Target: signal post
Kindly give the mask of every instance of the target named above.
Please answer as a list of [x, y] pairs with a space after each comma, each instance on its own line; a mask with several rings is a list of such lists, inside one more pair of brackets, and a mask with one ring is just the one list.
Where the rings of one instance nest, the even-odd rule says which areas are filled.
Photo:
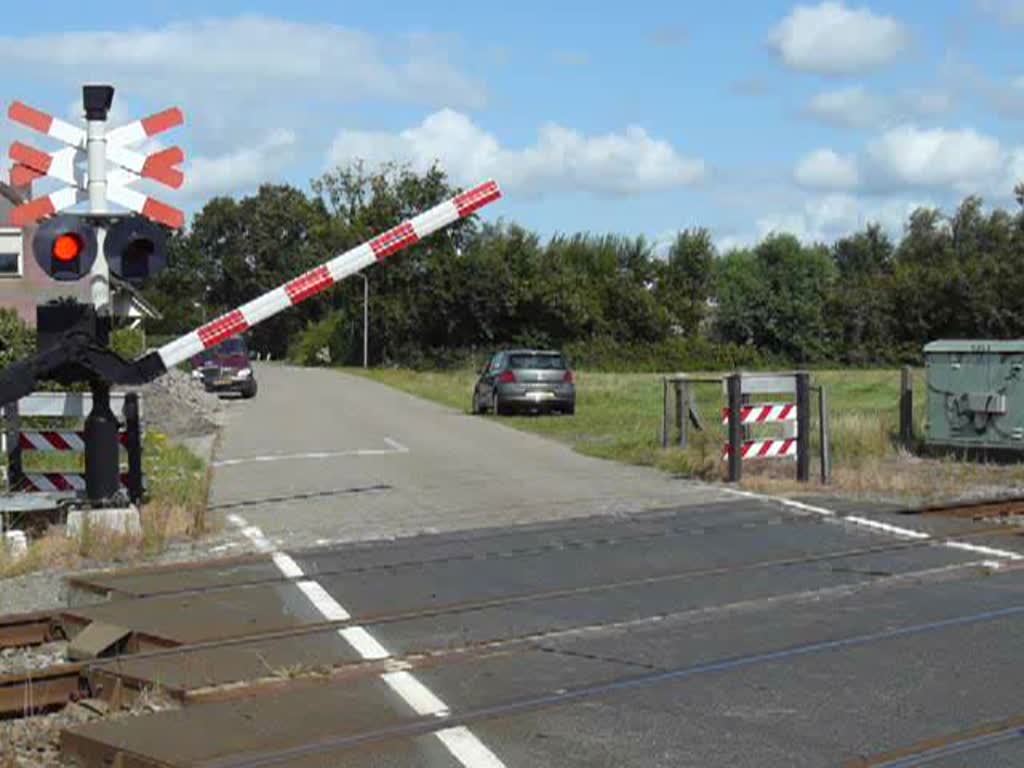
[[[180, 110], [174, 109], [107, 133], [107, 122], [115, 91], [111, 85], [93, 84], [83, 86], [85, 131], [18, 102], [12, 104], [8, 115], [16, 122], [71, 146], [51, 154], [15, 141], [9, 153], [16, 164], [11, 180], [22, 183], [46, 176], [65, 182], [70, 187], [21, 205], [12, 212], [12, 221], [23, 225], [44, 218], [33, 239], [33, 254], [43, 270], [55, 280], [69, 282], [89, 279], [89, 302], [40, 305], [37, 309], [37, 330], [40, 351], [54, 351], [70, 334], [79, 337], [82, 343], [106, 351], [114, 321], [111, 279], [112, 272], [130, 283], [141, 283], [166, 265], [166, 228], [184, 222], [182, 213], [130, 190], [129, 185], [145, 177], [170, 186], [180, 186], [184, 177], [174, 166], [185, 158], [178, 147], [145, 158], [127, 146], [182, 122]], [[61, 382], [88, 381], [93, 406], [84, 423], [86, 497], [93, 507], [116, 503], [120, 495], [118, 420], [110, 406], [111, 380], [100, 372], [69, 363], [53, 373]], [[157, 211], [160, 224], [145, 217]], [[109, 199], [119, 203], [121, 210], [111, 210]], [[120, 166], [108, 174], [108, 161]]]

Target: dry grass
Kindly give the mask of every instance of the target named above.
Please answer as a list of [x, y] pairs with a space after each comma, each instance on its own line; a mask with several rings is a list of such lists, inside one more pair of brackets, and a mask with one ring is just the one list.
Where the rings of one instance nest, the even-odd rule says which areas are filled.
[[63, 527], [53, 527], [30, 543], [27, 554], [17, 561], [10, 557], [0, 545], [0, 579], [46, 569], [71, 569], [98, 563], [132, 563], [163, 553], [173, 541], [198, 538], [210, 532], [216, 524], [207, 517], [207, 502], [211, 478], [210, 468], [184, 447], [173, 443], [160, 433], [149, 433], [146, 439], [144, 458], [151, 496], [141, 509], [141, 532], [130, 535], [95, 526], [85, 525], [79, 538], [70, 538], [65, 535]]

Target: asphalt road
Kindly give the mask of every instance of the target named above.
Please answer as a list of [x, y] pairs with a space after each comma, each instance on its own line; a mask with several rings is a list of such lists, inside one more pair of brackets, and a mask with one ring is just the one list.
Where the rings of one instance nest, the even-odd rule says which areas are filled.
[[726, 497], [716, 490], [674, 480], [659, 472], [586, 458], [559, 444], [505, 427], [495, 420], [473, 416], [418, 399], [370, 381], [334, 371], [258, 364], [259, 395], [251, 401], [237, 400], [228, 403], [228, 420], [217, 456], [212, 493], [212, 505], [226, 514], [235, 514], [260, 527], [270, 539], [291, 546], [567, 518], [590, 514], [622, 513], [667, 506], [686, 506]]
[[[1019, 654], [1024, 618], [1024, 572], [1006, 566], [995, 569], [978, 553], [782, 507], [770, 500], [748, 499], [617, 518], [599, 517], [295, 551], [188, 570], [96, 576], [95, 584], [118, 591], [118, 599], [72, 612], [184, 643], [234, 641], [116, 663], [117, 670], [170, 691], [214, 690], [276, 675], [291, 678], [302, 670], [337, 670], [330, 680], [190, 706], [179, 712], [83, 727], [83, 736], [173, 765], [428, 766], [432, 768], [540, 766], [1015, 766], [1024, 760]], [[439, 736], [464, 728], [475, 748], [461, 754]], [[960, 541], [973, 540], [971, 523], [959, 523]], [[1019, 538], [1007, 534], [998, 542], [1021, 550]]]
[[[919, 765], [1006, 768], [1024, 765], [1024, 705], [1019, 653], [1024, 630], [1024, 539], [1012, 529], [963, 519], [913, 517], [879, 507], [823, 498], [810, 506], [732, 494], [576, 456], [556, 445], [332, 372], [264, 368], [260, 402], [237, 404], [214, 480], [219, 505], [245, 517], [246, 535], [264, 554], [181, 570], [97, 575], [90, 584], [114, 599], [68, 613], [185, 644], [181, 650], [113, 662], [128, 677], [210, 699], [176, 712], [84, 726], [73, 737], [175, 766], [426, 766], [433, 768], [838, 766], [888, 768]], [[382, 540], [300, 548], [315, 539], [376, 537]], [[240, 695], [238, 684], [270, 679], [273, 684], [256, 695]], [[321, 394], [289, 401], [275, 386]], [[371, 485], [385, 486], [375, 492], [332, 492]], [[269, 424], [282, 431], [276, 441], [265, 435]], [[310, 451], [343, 455], [297, 458]]]

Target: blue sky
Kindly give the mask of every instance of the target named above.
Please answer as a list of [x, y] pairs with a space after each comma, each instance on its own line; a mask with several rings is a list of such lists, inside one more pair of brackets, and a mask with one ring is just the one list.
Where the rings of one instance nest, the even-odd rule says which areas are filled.
[[[333, 164], [361, 156], [373, 162], [395, 159], [421, 165], [438, 158], [456, 182], [467, 186], [493, 175], [508, 195], [488, 217], [505, 216], [548, 235], [560, 231], [609, 231], [664, 239], [680, 228], [706, 225], [723, 247], [750, 242], [770, 231], [791, 231], [807, 240], [836, 237], [875, 219], [897, 234], [908, 211], [920, 203], [952, 208], [966, 193], [982, 194], [990, 204], [1011, 205], [1013, 180], [1024, 178], [1024, 72], [1018, 42], [1024, 30], [1024, 0], [843, 3], [731, 2], [707, 4], [638, 1], [599, 9], [595, 2], [431, 3], [216, 2], [107, 2], [101, 4], [51, 3], [44, 17], [24, 3], [8, 10], [0, 44], [4, 95], [72, 118], [82, 81], [107, 79], [119, 88], [115, 119], [141, 115], [174, 103], [184, 107], [189, 124], [172, 135], [189, 153], [186, 189], [162, 194], [193, 211], [213, 194], [246, 194], [264, 179], [304, 185]], [[0, 139], [28, 138], [23, 131], [5, 124]]]

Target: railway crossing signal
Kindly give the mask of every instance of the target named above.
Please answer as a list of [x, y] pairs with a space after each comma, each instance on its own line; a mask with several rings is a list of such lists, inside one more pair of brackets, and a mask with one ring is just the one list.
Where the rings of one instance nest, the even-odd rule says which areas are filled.
[[91, 271], [98, 253], [97, 235], [95, 227], [80, 217], [69, 215], [59, 215], [44, 222], [34, 235], [32, 245], [34, 256], [41, 269], [54, 279], [60, 281], [76, 281], [87, 275]]
[[[11, 180], [18, 186], [46, 176], [65, 182], [65, 188], [20, 205], [12, 211], [11, 223], [22, 226], [42, 220], [33, 244], [34, 255], [47, 273], [63, 281], [90, 276], [92, 304], [39, 306], [40, 329], [46, 327], [34, 356], [0, 371], [0, 403], [13, 402], [33, 392], [41, 379], [88, 380], [93, 395], [93, 409], [85, 423], [86, 493], [89, 502], [99, 506], [115, 498], [119, 488], [118, 423], [110, 408], [110, 384], [137, 385], [152, 381], [180, 363], [329, 288], [344, 279], [446, 227], [468, 217], [501, 197], [499, 186], [491, 180], [451, 198], [163, 346], [128, 362], [107, 347], [110, 325], [110, 269], [129, 282], [142, 282], [166, 265], [166, 229], [184, 226], [183, 212], [130, 188], [137, 180], [146, 179], [178, 189], [185, 180], [177, 166], [185, 157], [177, 146], [145, 156], [129, 147], [184, 122], [176, 107], [107, 132], [106, 119], [115, 92], [111, 86], [89, 84], [82, 89], [87, 124], [84, 130], [15, 101], [8, 111], [11, 119], [70, 146], [50, 154], [15, 141], [9, 155], [16, 161]], [[133, 212], [127, 215], [109, 210], [108, 200]], [[88, 211], [67, 211], [87, 199]]]

